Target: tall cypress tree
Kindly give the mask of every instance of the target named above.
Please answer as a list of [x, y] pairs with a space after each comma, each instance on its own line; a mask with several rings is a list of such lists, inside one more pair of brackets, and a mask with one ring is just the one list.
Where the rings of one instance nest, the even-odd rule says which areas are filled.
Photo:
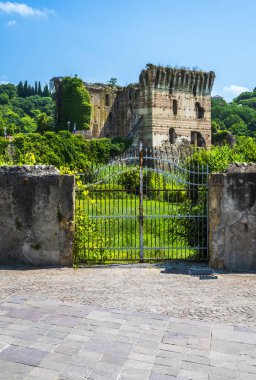
[[23, 97], [24, 95], [24, 87], [22, 81], [20, 81], [17, 86], [17, 93], [19, 97]]
[[38, 85], [36, 80], [35, 82], [35, 92], [34, 90], [36, 96], [37, 94], [38, 96]]
[[41, 84], [39, 80], [38, 85], [38, 95], [41, 96], [42, 96], [42, 93]]
[[27, 79], [25, 82], [24, 80], [23, 93], [23, 97], [25, 97], [29, 96], [28, 93], [28, 84]]

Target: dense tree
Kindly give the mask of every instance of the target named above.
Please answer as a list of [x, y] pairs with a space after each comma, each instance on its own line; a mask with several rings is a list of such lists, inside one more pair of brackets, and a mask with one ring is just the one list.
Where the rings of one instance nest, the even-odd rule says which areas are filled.
[[70, 122], [72, 126], [76, 124], [78, 130], [89, 129], [91, 110], [90, 97], [88, 92], [86, 89], [82, 80], [78, 78], [65, 77], [62, 81], [62, 85], [61, 89], [62, 93], [61, 108], [61, 124], [59, 127], [62, 129], [67, 129], [67, 123]]
[[223, 142], [227, 142], [227, 133], [219, 133], [222, 131], [228, 132], [229, 135], [238, 136], [247, 136], [256, 137], [256, 92], [255, 90], [252, 92], [246, 92], [241, 94], [230, 103], [226, 103], [223, 99], [212, 99], [212, 124], [213, 142], [215, 143], [222, 144]]
[[42, 134], [46, 132], [47, 131], [53, 131], [54, 129], [54, 121], [53, 117], [49, 116], [46, 113], [42, 112], [44, 113], [40, 113], [37, 118], [37, 131]]
[[17, 90], [15, 85], [8, 83], [9, 84], [4, 84], [0, 85], [0, 94], [4, 94], [8, 95], [8, 98], [11, 99], [15, 97], [16, 95], [17, 97]]
[[36, 132], [37, 128], [37, 125], [34, 119], [29, 116], [24, 116], [26, 117], [21, 118], [22, 132], [29, 133]]

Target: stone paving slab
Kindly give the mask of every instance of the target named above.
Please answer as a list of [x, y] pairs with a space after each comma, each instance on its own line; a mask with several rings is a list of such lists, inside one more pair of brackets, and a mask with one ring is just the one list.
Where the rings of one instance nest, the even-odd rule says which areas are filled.
[[[73, 303], [56, 300], [56, 304], [47, 298], [40, 298], [37, 303], [35, 298], [14, 296], [0, 303], [0, 325], [0, 379], [6, 380], [19, 379], [30, 380], [34, 379], [55, 380], [112, 380], [163, 380], [173, 379], [194, 380], [256, 379], [256, 329], [240, 328], [213, 323], [179, 319], [155, 313], [139, 312]], [[2, 313], [8, 308], [8, 315]]]

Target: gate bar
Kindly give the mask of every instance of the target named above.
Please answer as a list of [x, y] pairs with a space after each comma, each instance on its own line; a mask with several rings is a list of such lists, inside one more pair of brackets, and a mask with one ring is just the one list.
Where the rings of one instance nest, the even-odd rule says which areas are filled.
[[140, 199], [139, 208], [139, 212], [140, 230], [140, 262], [143, 262], [144, 260], [143, 240], [143, 146], [141, 141], [140, 143], [140, 154], [139, 158], [140, 162], [140, 184], [139, 195]]

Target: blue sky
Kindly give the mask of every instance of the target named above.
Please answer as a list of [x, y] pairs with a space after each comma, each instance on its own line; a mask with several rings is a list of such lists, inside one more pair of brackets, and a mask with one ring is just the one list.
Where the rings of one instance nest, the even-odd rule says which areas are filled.
[[217, 76], [213, 92], [231, 99], [244, 89], [252, 90], [256, 85], [255, 67], [256, 63], [256, 0], [250, 0], [117, 0], [25, 0], [20, 2], [0, 1], [0, 82], [9, 82], [16, 83], [20, 80], [40, 80], [44, 83], [54, 76], [77, 75], [87, 81], [94, 82], [106, 82], [112, 77], [116, 77], [119, 84], [124, 85], [138, 80], [138, 75], [147, 63], [193, 67], [196, 66], [204, 70], [214, 70]]

